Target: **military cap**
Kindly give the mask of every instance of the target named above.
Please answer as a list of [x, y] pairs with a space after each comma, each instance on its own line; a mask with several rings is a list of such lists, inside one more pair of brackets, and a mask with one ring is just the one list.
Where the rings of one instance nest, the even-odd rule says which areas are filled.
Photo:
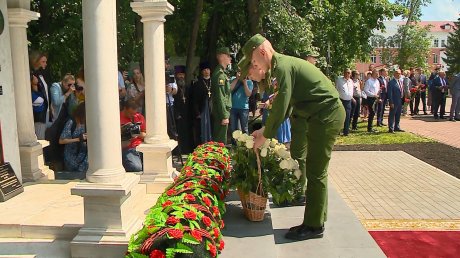
[[230, 55], [230, 51], [228, 47], [221, 47], [216, 50], [216, 54], [225, 54]]
[[260, 46], [262, 43], [266, 41], [266, 38], [259, 34], [255, 34], [257, 35], [252, 36], [245, 44], [242, 49], [243, 55], [249, 59], [251, 59], [252, 58], [252, 54], [253, 50]]
[[250, 59], [245, 56], [240, 60], [240, 62], [238, 64], [238, 68], [239, 68], [241, 73], [240, 77], [242, 78], [246, 78], [248, 75], [251, 63], [251, 59]]
[[311, 49], [307, 51], [305, 51], [302, 53], [302, 57], [309, 57], [307, 56], [315, 57], [319, 57], [319, 53], [315, 50]]

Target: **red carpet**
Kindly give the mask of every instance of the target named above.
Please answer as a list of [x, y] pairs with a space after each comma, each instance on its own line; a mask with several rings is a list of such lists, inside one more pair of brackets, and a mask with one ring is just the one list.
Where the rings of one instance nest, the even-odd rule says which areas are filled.
[[384, 252], [389, 258], [460, 258], [460, 231], [368, 231], [372, 236]]

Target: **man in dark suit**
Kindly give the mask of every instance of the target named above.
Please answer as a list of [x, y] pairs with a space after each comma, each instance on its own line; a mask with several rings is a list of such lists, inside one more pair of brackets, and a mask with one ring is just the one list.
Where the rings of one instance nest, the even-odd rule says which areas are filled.
[[383, 118], [385, 109], [385, 105], [387, 100], [387, 92], [388, 82], [387, 80], [388, 72], [386, 68], [382, 68], [379, 72], [380, 72], [380, 76], [378, 78], [380, 85], [380, 95], [378, 104], [377, 109], [377, 126], [385, 126], [383, 123]]
[[448, 85], [449, 85], [447, 80], [445, 71], [441, 70], [439, 72], [439, 76], [434, 79], [433, 84], [433, 108], [434, 118], [438, 120], [438, 110], [440, 109], [439, 113], [441, 119], [444, 119], [445, 112], [446, 98], [448, 91]]
[[426, 101], [427, 93], [427, 79], [420, 67], [418, 69], [417, 67], [415, 76], [416, 82], [416, 84], [420, 91], [420, 93], [416, 95], [415, 104], [415, 113], [417, 114], [419, 113], [419, 109], [420, 99], [422, 102], [424, 115], [427, 115], [426, 109], [427, 109]]
[[404, 95], [404, 91], [403, 82], [401, 79], [401, 69], [396, 69], [393, 74], [394, 78], [389, 82], [387, 90], [387, 95], [390, 106], [390, 110], [388, 120], [389, 132], [391, 133], [398, 132], [396, 131], [402, 132], [400, 125], [400, 119]]

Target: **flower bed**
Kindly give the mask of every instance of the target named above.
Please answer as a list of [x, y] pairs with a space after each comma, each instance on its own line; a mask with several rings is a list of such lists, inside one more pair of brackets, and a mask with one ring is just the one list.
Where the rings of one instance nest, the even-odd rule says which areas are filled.
[[195, 150], [188, 158], [180, 174], [159, 198], [146, 217], [143, 228], [131, 237], [126, 258], [148, 257], [152, 258], [187, 257], [217, 257], [219, 252], [225, 247], [220, 230], [225, 226], [221, 216], [225, 211], [224, 199], [229, 191], [229, 184], [231, 165], [229, 153], [223, 144], [210, 142], [199, 146]]

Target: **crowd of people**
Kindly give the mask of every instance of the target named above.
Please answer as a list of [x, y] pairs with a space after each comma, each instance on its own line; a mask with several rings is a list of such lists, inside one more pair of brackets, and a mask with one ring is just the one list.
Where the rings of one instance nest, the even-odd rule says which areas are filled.
[[346, 112], [346, 117], [342, 132], [342, 136], [348, 136], [350, 132], [358, 130], [358, 121], [361, 116], [364, 122], [367, 118], [367, 131], [371, 133], [377, 132], [373, 127], [375, 118], [377, 127], [387, 126], [384, 122], [384, 114], [388, 109], [388, 133], [403, 132], [400, 126], [400, 117], [408, 115], [408, 107], [410, 116], [421, 115], [433, 115], [435, 120], [446, 119], [446, 99], [450, 91], [452, 98], [452, 103], [450, 111], [449, 121], [460, 121], [460, 106], [459, 102], [460, 84], [460, 74], [452, 76], [450, 84], [445, 72], [439, 65], [431, 72], [430, 76], [426, 76], [422, 68], [403, 70], [398, 68], [392, 70], [390, 75], [387, 68], [376, 69], [370, 64], [369, 71], [362, 75], [357, 71], [352, 71], [348, 68], [344, 70], [343, 75], [336, 78], [335, 85]]
[[[262, 124], [254, 123], [251, 129], [256, 130], [264, 125], [274, 96], [266, 93], [259, 97], [258, 83], [237, 71], [234, 76], [227, 76], [227, 69], [232, 61], [229, 48], [219, 48], [216, 55], [217, 65], [214, 70], [207, 61], [199, 63], [199, 76], [188, 85], [185, 80], [186, 67], [182, 65], [171, 67], [167, 58], [165, 62], [165, 95], [167, 114], [167, 131], [170, 138], [178, 141], [179, 147], [174, 153], [179, 155], [190, 153], [198, 145], [212, 140], [227, 143], [227, 135], [238, 129], [248, 134], [250, 130], [250, 112], [255, 122], [258, 114], [262, 117]], [[407, 114], [409, 106], [410, 115], [431, 114], [437, 119], [444, 119], [446, 114], [446, 97], [450, 87], [453, 98], [449, 121], [460, 120], [460, 80], [449, 83], [443, 70], [438, 67], [429, 76], [425, 76], [422, 69], [394, 70], [390, 77], [386, 68], [378, 70], [371, 65], [365, 74], [345, 69], [343, 75], [337, 78], [335, 84], [346, 113], [342, 134], [346, 136], [357, 129], [360, 117], [368, 123], [367, 132], [376, 132], [373, 128], [375, 116], [377, 126], [385, 126], [384, 115], [388, 109], [388, 128], [391, 133], [402, 131], [399, 125], [400, 116]], [[86, 86], [83, 66], [76, 75], [66, 74], [57, 83], [51, 79], [45, 54], [33, 51], [30, 56], [31, 66], [31, 74], [30, 79], [35, 131], [38, 139], [47, 139], [51, 145], [45, 149], [45, 159], [57, 169], [80, 172], [85, 172], [88, 168], [86, 138], [85, 105]], [[118, 73], [118, 83], [123, 165], [127, 171], [139, 172], [143, 169], [142, 154], [135, 149], [143, 142], [146, 133], [145, 116], [145, 83], [141, 67], [135, 63], [128, 69], [121, 69]], [[278, 129], [276, 138], [289, 147], [291, 140], [291, 121], [287, 117]], [[313, 52], [303, 54], [305, 60], [315, 65], [317, 54]], [[276, 88], [277, 82], [275, 77], [270, 83]]]

